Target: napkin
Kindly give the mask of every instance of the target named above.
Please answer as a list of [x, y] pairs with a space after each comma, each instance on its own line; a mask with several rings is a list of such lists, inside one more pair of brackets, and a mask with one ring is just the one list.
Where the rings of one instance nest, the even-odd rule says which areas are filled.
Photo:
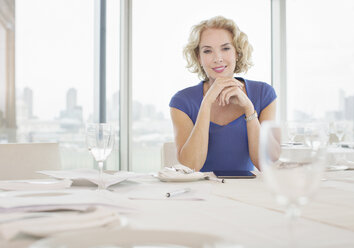
[[55, 190], [68, 188], [72, 185], [72, 181], [67, 179], [62, 180], [50, 179], [32, 179], [30, 180], [11, 180], [7, 181], [1, 180], [0, 183], [0, 189], [5, 190], [27, 190], [25, 191], [32, 190]]
[[201, 172], [196, 172], [188, 167], [179, 164], [171, 167], [165, 167], [158, 172], [157, 177], [159, 179], [162, 181], [167, 182], [182, 182], [195, 181], [199, 180], [204, 179], [208, 176]]
[[114, 208], [98, 206], [98, 207], [91, 208], [87, 211], [83, 212], [72, 211], [68, 212], [55, 212], [45, 215], [40, 215], [36, 216], [32, 213], [28, 213], [28, 219], [24, 215], [22, 218], [13, 221], [0, 223], [0, 233], [4, 239], [8, 240], [13, 238], [18, 234], [22, 233], [38, 237], [43, 237], [61, 232], [102, 226], [110, 224], [121, 226], [125, 225], [125, 219], [122, 219]]

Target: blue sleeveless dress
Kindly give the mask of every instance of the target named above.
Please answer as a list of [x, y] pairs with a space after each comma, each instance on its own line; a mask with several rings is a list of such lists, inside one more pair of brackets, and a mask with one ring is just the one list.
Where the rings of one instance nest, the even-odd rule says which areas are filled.
[[[249, 156], [247, 130], [245, 116], [243, 115], [228, 124], [223, 126], [210, 122], [208, 151], [206, 160], [201, 170], [203, 172], [211, 171], [244, 170], [253, 170], [254, 166]], [[178, 109], [187, 114], [194, 124], [195, 124], [203, 97], [203, 85], [204, 81], [203, 81], [196, 85], [182, 90], [176, 93], [172, 98], [169, 105], [170, 107]], [[248, 80], [238, 77], [235, 78], [244, 82], [247, 94], [258, 114], [272, 102], [276, 99], [276, 93], [272, 86], [263, 82], [260, 82]]]

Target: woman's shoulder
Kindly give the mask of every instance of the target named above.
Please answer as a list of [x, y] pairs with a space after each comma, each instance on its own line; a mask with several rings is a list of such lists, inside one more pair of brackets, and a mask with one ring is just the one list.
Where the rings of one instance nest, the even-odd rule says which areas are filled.
[[266, 94], [269, 92], [274, 92], [274, 88], [269, 84], [265, 82], [261, 81], [249, 80], [250, 79], [237, 78], [244, 81], [246, 85], [246, 89], [250, 92], [248, 93], [259, 94]]
[[178, 91], [173, 97], [173, 98], [177, 97], [181, 97], [186, 98], [184, 97], [191, 98], [189, 97], [195, 98], [201, 95], [202, 93], [203, 86], [203, 82], [201, 82], [196, 85], [188, 87]]
[[251, 80], [247, 79], [243, 79], [247, 85], [248, 86], [251, 88], [259, 89], [260, 88], [271, 88], [273, 87], [269, 84], [265, 82], [261, 81]]

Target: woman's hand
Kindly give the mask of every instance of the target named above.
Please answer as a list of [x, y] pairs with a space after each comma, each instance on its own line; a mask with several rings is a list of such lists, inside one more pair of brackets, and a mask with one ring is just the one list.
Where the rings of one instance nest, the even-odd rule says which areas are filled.
[[218, 100], [220, 105], [220, 93], [227, 89], [231, 87], [237, 87], [242, 88], [243, 86], [243, 84], [237, 80], [233, 78], [217, 78], [209, 89], [205, 95], [204, 100], [205, 101], [211, 105], [213, 103]]
[[234, 104], [238, 105], [243, 109], [245, 113], [249, 112], [253, 113], [254, 109], [254, 107], [252, 103], [248, 97], [243, 90], [244, 86], [242, 83], [235, 79], [238, 83], [228, 87], [224, 88], [220, 93], [218, 97], [219, 105], [224, 106], [228, 104]]

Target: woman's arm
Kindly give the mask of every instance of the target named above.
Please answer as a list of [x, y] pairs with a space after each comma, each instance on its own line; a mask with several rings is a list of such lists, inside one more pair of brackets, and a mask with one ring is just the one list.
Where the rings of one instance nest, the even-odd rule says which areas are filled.
[[170, 109], [171, 116], [174, 128], [175, 140], [176, 145], [177, 149], [177, 155], [178, 161], [182, 164], [187, 166], [197, 171], [201, 169], [205, 162], [207, 154], [208, 146], [209, 133], [210, 117], [210, 107], [207, 103], [203, 101], [201, 105], [195, 125], [194, 126], [191, 119], [183, 112], [175, 108]]
[[[259, 161], [258, 151], [259, 147], [260, 125], [264, 120], [274, 120], [275, 118], [276, 104], [275, 100], [271, 103], [259, 113], [259, 119], [256, 118], [247, 122], [246, 127], [247, 125], [248, 145], [250, 158], [253, 164], [260, 170]], [[253, 114], [255, 110], [253, 104], [248, 97], [245, 92], [245, 91], [238, 87], [233, 86], [225, 89], [220, 93], [219, 101], [222, 105], [229, 104], [235, 104], [241, 107], [246, 117], [247, 117]]]
[[[276, 100], [273, 101], [273, 102], [269, 104], [266, 108], [264, 108], [260, 114], [258, 120], [257, 118], [247, 122], [247, 126], [248, 144], [250, 156], [251, 160], [258, 170], [260, 170], [259, 161], [259, 154], [258, 150], [259, 148], [260, 126], [261, 123], [266, 120], [273, 120], [275, 119], [276, 107]], [[254, 112], [246, 114], [246, 116], [248, 116], [253, 113]]]

